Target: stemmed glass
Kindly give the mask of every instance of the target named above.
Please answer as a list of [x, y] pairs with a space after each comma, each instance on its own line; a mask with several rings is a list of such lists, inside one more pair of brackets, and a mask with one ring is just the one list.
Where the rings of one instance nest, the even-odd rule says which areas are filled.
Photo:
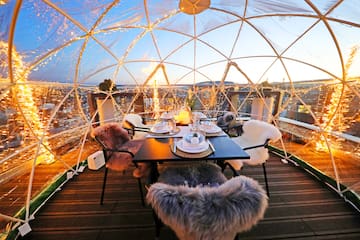
[[168, 119], [168, 124], [170, 131], [171, 134], [176, 132], [177, 126], [176, 127], [176, 122], [174, 116], [172, 118]]
[[200, 116], [196, 113], [192, 113], [191, 117], [192, 123], [190, 127], [193, 132], [199, 131], [200, 125]]
[[175, 111], [173, 110], [162, 114], [161, 119], [167, 126], [169, 130], [170, 134], [175, 133], [177, 128], [176, 126], [175, 115]]

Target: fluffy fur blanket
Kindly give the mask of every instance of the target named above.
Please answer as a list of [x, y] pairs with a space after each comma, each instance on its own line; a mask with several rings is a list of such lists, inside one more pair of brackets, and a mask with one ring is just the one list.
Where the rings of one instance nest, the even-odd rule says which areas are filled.
[[[257, 145], [264, 144], [267, 139], [269, 139], [273, 142], [278, 141], [281, 137], [281, 133], [278, 128], [271, 124], [263, 121], [257, 120], [250, 120], [245, 122], [243, 126], [243, 131], [242, 135], [234, 138], [232, 138], [235, 142], [243, 148]], [[263, 147], [251, 149], [245, 151], [250, 155], [250, 160], [240, 160], [228, 161], [235, 169], [240, 170], [243, 164], [243, 163], [251, 165], [255, 165], [260, 164], [264, 162], [269, 158], [268, 149]]]
[[219, 117], [216, 124], [221, 128], [226, 131], [229, 135], [233, 136], [237, 136], [241, 134], [242, 134], [242, 124], [241, 122], [236, 120], [236, 115], [232, 112], [227, 112], [223, 114], [225, 115]]
[[[130, 140], [130, 138], [127, 131], [121, 127], [121, 125], [117, 123], [107, 123], [93, 129], [91, 135], [95, 137], [109, 149], [126, 150], [131, 152], [134, 154], [139, 150], [144, 140]], [[127, 169], [132, 164], [132, 157], [130, 154], [122, 152], [113, 152], [109, 151], [108, 153], [106, 165], [110, 169], [118, 171], [123, 171]], [[136, 177], [142, 177], [148, 174], [149, 170], [148, 166], [144, 164], [140, 164], [136, 170], [135, 168], [133, 175]]]
[[175, 186], [159, 182], [151, 185], [147, 194], [147, 199], [162, 222], [174, 230], [179, 239], [184, 240], [203, 240], [207, 239], [218, 240], [233, 240], [238, 232], [249, 230], [252, 226], [256, 225], [259, 220], [263, 218], [266, 209], [268, 205], [267, 195], [259, 184], [253, 179], [243, 176], [238, 176], [227, 181], [217, 187], [204, 186], [190, 187], [187, 185], [181, 185]]
[[143, 131], [136, 131], [136, 129], [135, 130], [133, 138], [136, 139], [140, 139], [145, 138], [148, 133], [147, 134], [146, 130], [151, 130], [149, 129], [153, 126], [149, 125], [144, 125], [142, 117], [138, 114], [134, 114], [130, 113], [132, 114], [126, 114], [124, 117], [122, 124], [124, 126], [130, 125], [130, 128], [139, 128], [143, 129]]
[[230, 112], [225, 112], [223, 116], [220, 116], [217, 120], [217, 125], [220, 127], [228, 127], [229, 125], [235, 121], [236, 121], [236, 117], [234, 113]]
[[172, 185], [186, 185], [190, 187], [203, 186], [217, 186], [220, 184], [224, 183], [227, 179], [222, 172], [220, 167], [218, 165], [209, 163], [192, 163], [191, 165], [179, 166], [174, 166], [166, 167], [161, 173], [157, 181], [165, 183]]

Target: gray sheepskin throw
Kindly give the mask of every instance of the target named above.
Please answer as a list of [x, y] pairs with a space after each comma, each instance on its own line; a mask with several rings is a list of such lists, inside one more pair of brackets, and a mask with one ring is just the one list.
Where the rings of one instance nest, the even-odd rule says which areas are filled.
[[191, 187], [195, 187], [199, 185], [204, 186], [217, 186], [220, 184], [224, 183], [227, 179], [222, 172], [220, 167], [218, 165], [211, 163], [193, 163], [190, 165], [186, 166], [174, 166], [168, 167], [163, 171], [161, 173], [157, 181], [165, 183], [172, 185], [187, 185]]
[[242, 176], [238, 176], [227, 181], [217, 187], [202, 186], [192, 187], [181, 185], [175, 186], [164, 183], [156, 183], [151, 186], [147, 194], [147, 199], [160, 219], [174, 231], [179, 239], [184, 240], [233, 240], [238, 232], [249, 230], [252, 226], [256, 225], [259, 220], [263, 218], [266, 209], [268, 205], [268, 198], [262, 187], [254, 180], [248, 177]]
[[241, 135], [243, 131], [242, 128], [242, 122], [236, 120], [236, 115], [232, 112], [225, 112], [223, 116], [218, 117], [216, 124], [221, 128], [223, 129], [227, 129], [227, 133], [232, 136], [236, 136]]

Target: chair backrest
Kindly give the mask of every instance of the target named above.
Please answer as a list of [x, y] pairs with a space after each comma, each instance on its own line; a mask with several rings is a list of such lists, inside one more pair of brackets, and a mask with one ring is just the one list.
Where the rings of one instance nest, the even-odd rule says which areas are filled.
[[149, 125], [145, 125], [141, 116], [142, 115], [130, 113], [132, 114], [126, 114], [123, 119], [122, 125], [126, 128], [127, 128], [130, 133], [134, 139], [138, 139], [145, 138], [146, 135], [148, 131], [150, 131], [151, 126]]
[[144, 125], [142, 117], [138, 114], [134, 114], [132, 113], [130, 114], [126, 114], [124, 117], [123, 121], [127, 121], [130, 124], [135, 127], [146, 127], [146, 125]]
[[132, 158], [135, 152], [135, 150], [139, 148], [136, 143], [132, 145], [127, 131], [121, 127], [121, 125], [117, 123], [107, 123], [93, 129], [91, 134], [102, 146], [106, 164], [106, 167], [118, 171], [123, 171], [127, 169], [132, 163]]
[[195, 187], [200, 185], [205, 186], [205, 185], [212, 186], [217, 186], [220, 184], [224, 183], [227, 179], [223, 173], [222, 173], [221, 169], [218, 165], [211, 163], [201, 163], [203, 162], [195, 163], [193, 162], [188, 165], [174, 166], [166, 167], [161, 173], [158, 179], [158, 182], [162, 182], [171, 185], [187, 185], [191, 187]]
[[92, 130], [92, 136], [94, 137], [103, 144], [106, 148], [113, 149], [117, 149], [130, 140], [130, 138], [127, 131], [121, 127], [121, 125], [117, 123], [107, 123], [105, 124], [97, 127]]
[[234, 136], [239, 136], [241, 133], [242, 135], [242, 126], [241, 122], [236, 120], [236, 116], [235, 113], [231, 112], [225, 112], [222, 116], [218, 116], [216, 124], [225, 132], [229, 135], [233, 137]]
[[256, 225], [259, 220], [263, 218], [268, 202], [266, 194], [260, 185], [253, 179], [243, 176], [238, 176], [226, 181], [222, 184], [218, 186], [201, 185], [194, 187], [187, 185], [173, 185], [159, 182], [151, 185], [147, 195], [147, 200], [152, 206], [159, 218], [175, 232], [179, 239], [184, 240], [198, 240], [202, 239], [223, 240], [233, 240], [238, 232], [245, 231]]
[[263, 121], [257, 120], [250, 120], [245, 122], [242, 128], [243, 132], [241, 136], [239, 136], [232, 139], [243, 148], [249, 148], [245, 151], [250, 155], [250, 161], [242, 161], [247, 164], [254, 165], [260, 164], [264, 162], [269, 158], [268, 149], [263, 146], [252, 148], [251, 147], [259, 145], [263, 145], [270, 140], [274, 142], [279, 140], [281, 137], [281, 133], [278, 128], [271, 124]]

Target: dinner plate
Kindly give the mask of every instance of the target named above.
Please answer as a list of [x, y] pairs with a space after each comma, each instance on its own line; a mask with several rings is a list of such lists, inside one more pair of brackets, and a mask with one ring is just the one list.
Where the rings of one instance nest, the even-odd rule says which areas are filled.
[[174, 113], [170, 113], [172, 112], [168, 113], [162, 113], [160, 117], [160, 119], [165, 120], [169, 120], [174, 119]]
[[203, 141], [202, 143], [198, 144], [191, 145], [189, 144], [184, 145], [184, 140], [182, 139], [176, 143], [176, 147], [180, 150], [184, 152], [191, 153], [200, 153], [207, 150], [209, 147], [209, 145], [207, 141]]
[[212, 124], [212, 125], [201, 124], [200, 126], [200, 130], [206, 133], [218, 133], [222, 131], [222, 129], [221, 128], [217, 126]]
[[161, 134], [169, 133], [170, 131], [169, 127], [167, 126], [153, 126], [150, 130], [150, 132], [154, 133]]
[[204, 113], [200, 112], [192, 112], [192, 114], [196, 116], [198, 120], [199, 118], [199, 120], [202, 119], [207, 119], [207, 117]]

